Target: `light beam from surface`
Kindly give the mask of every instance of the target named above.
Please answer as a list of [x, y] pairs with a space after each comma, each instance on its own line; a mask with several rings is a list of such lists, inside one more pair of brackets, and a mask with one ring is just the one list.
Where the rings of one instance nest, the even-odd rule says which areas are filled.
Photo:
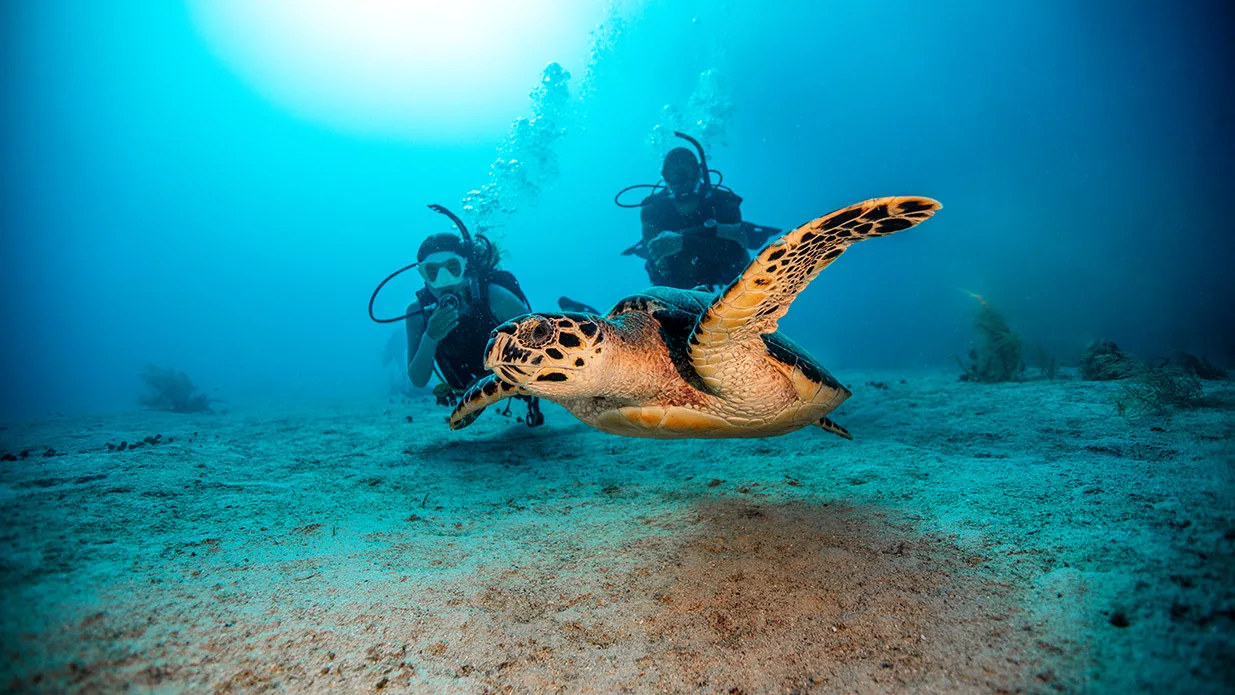
[[545, 65], [556, 60], [570, 69], [582, 66], [588, 58], [589, 32], [604, 16], [605, 4], [572, 0], [200, 0], [188, 0], [196, 24], [218, 56], [263, 96], [307, 119], [365, 136], [420, 141], [492, 139], [505, 131], [513, 117], [525, 109], [528, 95]]

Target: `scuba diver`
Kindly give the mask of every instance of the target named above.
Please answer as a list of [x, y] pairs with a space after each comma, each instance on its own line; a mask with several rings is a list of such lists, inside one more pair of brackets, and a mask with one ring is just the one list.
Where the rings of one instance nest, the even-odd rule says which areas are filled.
[[[745, 269], [750, 260], [749, 249], [759, 249], [771, 238], [779, 235], [784, 230], [742, 221], [740, 207], [742, 199], [723, 183], [723, 175], [718, 171], [709, 169], [702, 145], [688, 134], [675, 131], [674, 135], [689, 142], [696, 149], [675, 148], [666, 155], [662, 168], [662, 183], [630, 185], [617, 193], [613, 201], [621, 208], [641, 208], [642, 236], [640, 241], [623, 251], [621, 255], [634, 255], [646, 259], [645, 266], [653, 285], [712, 291], [729, 283]], [[562, 310], [602, 314], [584, 303], [562, 296], [557, 303]], [[638, 188], [652, 188], [652, 193], [637, 204], [622, 203], [621, 195]], [[715, 184], [710, 178], [713, 172], [720, 177]]]
[[[622, 253], [646, 259], [645, 267], [653, 284], [685, 289], [702, 288], [712, 289], [726, 285], [744, 270], [750, 259], [749, 249], [758, 249], [781, 230], [742, 221], [740, 206], [742, 198], [719, 181], [712, 183], [704, 150], [697, 140], [681, 132], [674, 132], [694, 146], [695, 152], [683, 147], [674, 148], [665, 156], [662, 168], [662, 184], [640, 184], [623, 189], [614, 198], [619, 207], [641, 207], [642, 240]], [[652, 188], [652, 193], [638, 204], [623, 204], [619, 198], [627, 191], [641, 187]]]
[[[485, 348], [492, 330], [510, 319], [530, 312], [530, 306], [514, 275], [497, 267], [500, 255], [495, 245], [482, 233], [472, 236], [460, 219], [442, 206], [430, 205], [431, 209], [450, 218], [459, 229], [460, 235], [448, 233], [433, 234], [422, 242], [417, 253], [417, 262], [395, 272], [382, 281], [372, 295], [369, 304], [370, 318], [382, 324], [406, 319], [407, 354], [407, 376], [415, 387], [424, 387], [435, 370], [442, 382], [433, 391], [439, 405], [456, 406], [458, 397], [476, 380], [488, 374], [483, 364]], [[403, 316], [385, 320], [373, 315], [373, 305], [377, 295], [385, 284], [398, 275], [416, 267], [425, 283]], [[543, 424], [544, 420], [536, 397], [518, 396], [528, 404], [528, 413], [522, 420], [531, 427]]]

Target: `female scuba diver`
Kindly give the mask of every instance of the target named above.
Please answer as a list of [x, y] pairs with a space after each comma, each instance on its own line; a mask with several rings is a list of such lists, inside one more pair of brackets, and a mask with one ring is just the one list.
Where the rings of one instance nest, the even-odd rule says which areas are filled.
[[[439, 404], [453, 406], [458, 398], [475, 380], [488, 374], [483, 365], [485, 348], [492, 330], [510, 319], [530, 312], [530, 307], [514, 275], [497, 267], [500, 254], [493, 243], [481, 233], [472, 238], [460, 219], [441, 206], [431, 205], [432, 209], [451, 218], [463, 236], [447, 233], [432, 234], [422, 242], [417, 253], [417, 263], [397, 271], [380, 284], [370, 300], [370, 317], [382, 324], [405, 319], [408, 357], [407, 375], [414, 387], [424, 387], [435, 370], [443, 382], [433, 390]], [[413, 267], [417, 268], [425, 284], [416, 294], [405, 315], [394, 319], [379, 319], [372, 314], [372, 306], [377, 294], [389, 279]], [[535, 397], [522, 397], [528, 404], [528, 414], [524, 421], [530, 426], [540, 425], [544, 420]]]

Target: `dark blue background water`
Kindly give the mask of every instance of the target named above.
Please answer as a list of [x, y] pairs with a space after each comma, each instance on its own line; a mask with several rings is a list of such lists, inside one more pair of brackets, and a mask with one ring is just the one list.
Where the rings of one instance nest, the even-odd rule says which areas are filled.
[[[712, 148], [712, 162], [744, 199], [747, 219], [786, 228], [866, 197], [925, 194], [943, 201], [944, 211], [919, 229], [854, 247], [803, 295], [781, 327], [812, 350], [844, 380], [846, 368], [946, 366], [969, 346], [970, 289], [989, 298], [1024, 337], [1073, 359], [1090, 339], [1107, 336], [1146, 357], [1184, 349], [1228, 361], [1234, 352], [1229, 218], [1232, 111], [1228, 21], [1219, 3], [1015, 1], [1000, 3], [969, 1], [928, 8], [919, 3], [644, 3], [619, 41], [560, 149], [561, 177], [501, 230], [501, 240], [535, 307], [550, 308], [561, 293], [602, 306], [647, 284], [639, 262], [617, 254], [638, 236], [638, 215], [610, 202], [619, 187], [656, 180], [658, 165], [643, 142], [667, 103], [683, 104], [705, 68], [727, 75], [735, 108], [727, 145]], [[385, 392], [389, 384], [379, 356], [393, 329], [370, 324], [364, 312], [370, 290], [387, 272], [409, 262], [421, 237], [447, 227], [423, 205], [437, 201], [456, 208], [465, 192], [483, 183], [503, 131], [520, 111], [494, 113], [492, 129], [461, 139], [372, 137], [306, 118], [259, 95], [208, 47], [189, 10], [176, 3], [76, 3], [47, 0], [3, 7], [3, 214], [0, 415], [134, 408], [145, 362], [184, 369], [213, 394], [236, 405], [338, 399]], [[396, 284], [378, 310], [398, 311], [414, 287]], [[560, 58], [577, 77], [585, 71], [586, 55]]]

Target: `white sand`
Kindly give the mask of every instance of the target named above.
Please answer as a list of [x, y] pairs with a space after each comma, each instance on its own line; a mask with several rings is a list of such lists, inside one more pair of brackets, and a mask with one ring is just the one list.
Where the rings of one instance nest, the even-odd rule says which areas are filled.
[[[432, 401], [352, 403], [314, 410], [198, 416], [151, 413], [10, 423], [0, 433], [0, 452], [29, 450], [28, 459], [0, 464], [4, 661], [0, 685], [16, 692], [268, 692], [581, 693], [648, 692], [769, 693], [1229, 692], [1235, 684], [1235, 386], [1207, 381], [1215, 406], [1162, 418], [1120, 419], [1112, 402], [1121, 386], [1068, 380], [991, 386], [962, 383], [945, 373], [842, 373], [856, 394], [835, 417], [858, 438], [851, 443], [814, 429], [771, 440], [662, 442], [618, 438], [592, 431], [549, 404], [546, 427], [531, 429], [488, 411], [468, 430], [452, 434]], [[105, 445], [157, 435], [160, 443], [113, 453]]]

